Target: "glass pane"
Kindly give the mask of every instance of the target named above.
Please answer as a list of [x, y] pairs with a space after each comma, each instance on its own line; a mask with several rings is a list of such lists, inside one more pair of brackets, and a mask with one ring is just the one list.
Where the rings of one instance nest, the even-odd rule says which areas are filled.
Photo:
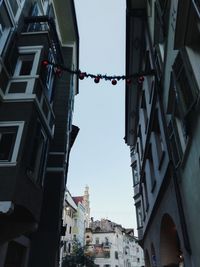
[[13, 133], [1, 133], [0, 136], [0, 160], [4, 161], [8, 161], [11, 160], [12, 153], [14, 140], [15, 134]]
[[20, 56], [20, 59], [18, 64], [21, 64], [19, 72], [19, 75], [30, 75], [32, 70], [33, 62], [34, 58], [34, 54], [26, 54], [28, 55], [24, 55]]
[[12, 11], [14, 15], [14, 17], [17, 13], [18, 9], [18, 5], [17, 0], [10, 0], [9, 3], [11, 7]]

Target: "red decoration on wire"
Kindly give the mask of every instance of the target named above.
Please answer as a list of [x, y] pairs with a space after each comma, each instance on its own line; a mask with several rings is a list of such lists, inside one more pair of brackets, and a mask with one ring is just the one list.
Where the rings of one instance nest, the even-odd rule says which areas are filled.
[[42, 63], [43, 66], [47, 67], [49, 64], [49, 62], [47, 60], [43, 60]]
[[112, 81], [112, 85], [116, 85], [117, 84], [117, 80], [113, 79]]
[[82, 71], [79, 75], [79, 79], [82, 80], [85, 78], [85, 73], [82, 73]]
[[130, 80], [132, 79], [126, 79], [127, 86], [128, 85], [130, 85], [132, 81]]
[[100, 79], [99, 75], [98, 77], [97, 75], [94, 80], [95, 83], [99, 83]]
[[58, 67], [58, 68], [55, 69], [55, 72], [58, 77], [61, 77], [62, 75], [62, 69]]
[[106, 81], [110, 80], [112, 84], [115, 85], [117, 84], [117, 81], [122, 80], [126, 80], [126, 82], [128, 85], [132, 83], [132, 81], [136, 81], [137, 79], [138, 84], [142, 84], [144, 80], [144, 76], [151, 75], [155, 75], [155, 70], [149, 70], [148, 72], [142, 71], [128, 75], [116, 76], [117, 75], [111, 76], [98, 74], [96, 75], [85, 72], [81, 72], [80, 70], [72, 70], [69, 68], [61, 64], [51, 62], [47, 60], [43, 60], [42, 63], [42, 65], [46, 66], [50, 65], [54, 66], [55, 70], [58, 69], [58, 75], [62, 75], [62, 71], [66, 71], [71, 74], [73, 75], [77, 75], [78, 76], [80, 80], [82, 80], [89, 77], [93, 79], [95, 83], [99, 83], [100, 79], [104, 79]]
[[140, 76], [138, 79], [138, 83], [141, 83], [139, 84], [143, 83], [144, 79], [144, 76]]

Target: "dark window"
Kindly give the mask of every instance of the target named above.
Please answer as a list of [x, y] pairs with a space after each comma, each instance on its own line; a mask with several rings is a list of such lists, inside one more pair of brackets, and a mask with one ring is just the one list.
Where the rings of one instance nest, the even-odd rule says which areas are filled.
[[145, 130], [147, 128], [148, 118], [147, 111], [146, 100], [145, 96], [145, 92], [143, 89], [141, 100], [141, 109], [143, 110], [143, 114], [145, 126]]
[[165, 39], [165, 38], [167, 35], [168, 24], [169, 16], [169, 1], [167, 0], [157, 0], [155, 3], [155, 32], [154, 37], [155, 43], [164, 43]]
[[176, 124], [175, 124], [173, 119], [172, 118], [168, 126], [168, 131], [170, 140], [170, 144], [173, 160], [175, 166], [176, 168], [179, 164], [181, 160], [183, 152], [181, 146], [180, 140], [177, 129]]
[[69, 243], [68, 246], [68, 253], [72, 252], [71, 251], [71, 243]]
[[12, 156], [15, 142], [16, 139], [17, 127], [0, 127], [0, 161], [11, 161]]
[[44, 170], [44, 166], [46, 162], [46, 153], [47, 145], [46, 138], [43, 131], [42, 131], [40, 123], [37, 123], [37, 125], [34, 139], [34, 143], [31, 155], [30, 165], [31, 177], [36, 183], [41, 184], [42, 184], [43, 180]]
[[70, 226], [69, 231], [70, 235], [72, 231], [72, 227]]
[[33, 62], [35, 54], [25, 54], [27, 55], [22, 55], [20, 56], [18, 61], [17, 64], [21, 65], [18, 67], [20, 67], [19, 71], [19, 75], [30, 75], [32, 70]]
[[153, 158], [152, 154], [152, 150], [151, 145], [149, 145], [148, 154], [147, 156], [148, 160], [147, 159], [149, 166], [149, 172], [151, 183], [151, 187], [152, 187], [151, 189], [152, 193], [156, 184], [155, 172]]
[[7, 10], [6, 6], [4, 2], [0, 1], [0, 40], [1, 38], [12, 26], [10, 17], [7, 11]]
[[152, 131], [154, 132], [154, 134], [156, 146], [158, 160], [158, 164], [160, 165], [158, 167], [159, 169], [162, 162], [164, 155], [164, 146], [163, 139], [162, 137], [159, 123], [158, 110], [156, 110], [154, 115]]
[[141, 160], [143, 156], [143, 142], [142, 138], [141, 125], [139, 125], [139, 129], [138, 134], [139, 142], [140, 154]]
[[11, 266], [17, 267], [21, 267], [23, 264], [25, 259], [26, 249], [25, 247], [18, 243], [14, 241], [10, 241], [8, 246], [6, 258], [5, 262], [4, 267], [13, 267]]
[[141, 203], [139, 202], [137, 203], [136, 204], [136, 215], [138, 228], [142, 227], [142, 214]]
[[118, 253], [119, 252], [115, 251], [115, 259], [118, 259]]
[[19, 7], [18, 8], [18, 4], [16, 0], [10, 0], [9, 3], [10, 5], [14, 16], [16, 16], [17, 12]]
[[184, 116], [188, 113], [195, 102], [197, 98], [198, 93], [198, 89], [196, 88], [196, 84], [191, 73], [189, 60], [186, 50], [181, 50], [183, 51], [179, 52], [177, 56], [173, 65], [173, 75], [175, 75], [171, 78], [175, 80], [174, 89], [176, 92], [177, 108], [178, 108], [181, 115]]
[[132, 167], [133, 180], [133, 184], [134, 186], [138, 184], [139, 182], [139, 177], [137, 165], [137, 161], [134, 161], [131, 167]]
[[144, 175], [143, 182], [143, 189], [145, 201], [145, 205], [146, 211], [148, 210], [149, 206], [148, 194], [146, 181], [146, 177]]

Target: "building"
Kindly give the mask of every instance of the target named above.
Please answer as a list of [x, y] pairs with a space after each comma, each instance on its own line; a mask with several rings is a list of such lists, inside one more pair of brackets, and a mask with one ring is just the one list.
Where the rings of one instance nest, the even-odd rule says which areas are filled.
[[70, 255], [72, 253], [73, 247], [74, 236], [73, 231], [75, 223], [75, 215], [77, 211], [77, 206], [72, 197], [69, 191], [67, 190], [65, 194], [63, 209], [63, 222], [64, 232], [65, 232], [61, 240], [61, 246], [60, 259], [62, 263], [62, 260], [66, 255]]
[[62, 206], [67, 176], [69, 153], [78, 132], [78, 127], [72, 125], [72, 120], [74, 97], [78, 92], [78, 83], [77, 76], [65, 71], [61, 72], [60, 68], [48, 63], [47, 60], [59, 66], [64, 65], [71, 69], [78, 69], [79, 39], [74, 4], [72, 0], [1, 0], [0, 5], [0, 225], [0, 266], [31, 266], [57, 266], [59, 261], [60, 238], [62, 227]]
[[86, 255], [94, 257], [94, 261], [97, 267], [140, 267], [144, 266], [144, 260], [143, 251], [139, 245], [137, 241], [136, 237], [134, 237], [134, 233], [133, 229], [126, 229], [121, 226], [106, 219], [101, 219], [101, 221], [92, 221], [90, 224], [90, 228], [86, 228]]
[[89, 223], [90, 217], [89, 219], [90, 211], [89, 192], [89, 188], [90, 187], [86, 186], [84, 191], [84, 195], [82, 196], [77, 196], [73, 197], [73, 199], [75, 202], [77, 206], [77, 211], [74, 218], [74, 225], [73, 232], [74, 236], [82, 246], [86, 245], [85, 244], [85, 230], [87, 226]]
[[199, 266], [200, 262], [198, 239], [198, 221], [200, 208], [199, 199], [199, 152], [200, 148], [199, 139], [199, 77], [198, 73], [199, 57], [199, 17], [200, 11], [198, 1], [163, 1], [159, 0], [141, 1], [127, 0], [126, 55], [126, 75], [136, 73], [140, 79], [126, 86], [126, 112], [125, 141], [130, 148], [131, 156], [131, 165], [133, 172], [134, 198], [137, 218], [139, 242], [144, 249], [146, 266]]
[[85, 243], [85, 230], [88, 223], [88, 211], [90, 211], [89, 200], [89, 188], [90, 187], [86, 186], [84, 191], [84, 195], [82, 196], [72, 197], [69, 191], [70, 190], [66, 190], [63, 208], [63, 220], [64, 234], [62, 238], [61, 245], [60, 259], [62, 260], [65, 256], [73, 254], [73, 245], [76, 243], [80, 245], [82, 247], [84, 247]]

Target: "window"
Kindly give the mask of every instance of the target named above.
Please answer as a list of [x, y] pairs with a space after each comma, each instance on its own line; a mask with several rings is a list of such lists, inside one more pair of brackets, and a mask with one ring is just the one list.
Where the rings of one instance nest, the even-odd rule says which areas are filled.
[[38, 121], [35, 132], [33, 146], [31, 154], [30, 165], [28, 171], [28, 173], [29, 177], [33, 179], [36, 183], [40, 184], [44, 183], [43, 182], [44, 169], [46, 161], [46, 152], [45, 154], [47, 147], [47, 138], [44, 132], [41, 127], [40, 123]]
[[136, 205], [136, 212], [137, 222], [138, 228], [142, 227], [142, 213], [141, 204], [139, 201]]
[[181, 148], [180, 138], [179, 137], [177, 129], [175, 122], [172, 118], [168, 126], [168, 131], [170, 142], [170, 144], [172, 155], [173, 160], [175, 167], [178, 167], [179, 163], [180, 163], [182, 158], [183, 152]]
[[181, 116], [185, 117], [191, 109], [197, 98], [198, 94], [198, 89], [196, 85], [196, 83], [193, 77], [191, 67], [189, 60], [188, 54], [186, 50], [182, 49], [178, 54], [173, 65], [173, 73], [171, 79], [172, 85], [176, 93], [177, 107], [179, 111]]
[[138, 135], [139, 141], [139, 147], [140, 153], [139, 153], [142, 160], [143, 154], [143, 142], [142, 138], [141, 125], [139, 125]]
[[21, 12], [24, 2], [24, 0], [8, 0], [9, 5], [11, 10], [12, 10], [13, 18], [14, 16], [15, 21], [17, 21]]
[[156, 110], [154, 115], [152, 131], [154, 132], [154, 136], [155, 140], [157, 153], [158, 163], [158, 168], [162, 167], [161, 166], [162, 161], [164, 156], [164, 145], [160, 129], [158, 113], [158, 110]]
[[71, 234], [72, 230], [72, 229], [71, 225], [69, 229], [69, 234]]
[[3, 126], [0, 130], [0, 161], [10, 161], [12, 156], [14, 146], [16, 138], [16, 127], [3, 128]]
[[145, 131], [147, 129], [148, 119], [147, 111], [146, 100], [145, 96], [145, 92], [143, 89], [141, 100], [141, 108], [143, 111], [143, 115], [145, 127]]
[[149, 206], [148, 194], [146, 181], [146, 177], [144, 175], [142, 186], [143, 184], [143, 193], [145, 201], [145, 205], [146, 211], [148, 210]]
[[168, 26], [169, 16], [169, 11], [170, 9], [168, 0], [157, 0], [155, 3], [155, 11], [154, 40], [154, 54], [156, 70], [159, 78], [161, 78], [163, 67], [164, 56], [166, 43]]
[[5, 44], [11, 28], [13, 27], [13, 25], [12, 23], [4, 1], [0, 1], [0, 53], [1, 53]]
[[[48, 29], [47, 23], [43, 22], [32, 22], [28, 24], [27, 29], [28, 32], [34, 32], [43, 31]], [[43, 15], [43, 11], [41, 10], [40, 5], [36, 2], [35, 2], [32, 8], [31, 15], [31, 16], [35, 17], [37, 16], [41, 16]]]
[[139, 176], [138, 172], [137, 161], [135, 161], [133, 162], [131, 167], [132, 167], [133, 180], [133, 184], [134, 186], [138, 184], [139, 182]]
[[24, 123], [25, 122], [10, 122], [1, 122], [0, 125], [0, 165], [2, 165], [12, 163], [16, 163], [18, 152], [20, 145]]
[[159, 44], [162, 46], [164, 45], [165, 39], [167, 35], [168, 24], [169, 14], [169, 5], [168, 0], [157, 0], [155, 4], [155, 27], [154, 40], [155, 44]]
[[69, 243], [68, 246], [68, 253], [72, 252], [71, 251], [71, 243]]
[[20, 75], [18, 76], [25, 75], [31, 75], [33, 64], [33, 62], [35, 54], [31, 53], [33, 54], [24, 54], [19, 56], [18, 59], [16, 66], [15, 73], [15, 75]]
[[22, 245], [17, 242], [13, 241], [10, 241], [8, 245], [8, 247], [6, 257], [4, 264], [6, 264], [3, 266], [22, 266], [24, 263], [25, 259], [27, 255], [27, 251], [26, 247]]
[[24, 47], [18, 47], [18, 57], [16, 61], [16, 64], [13, 77], [26, 76], [33, 76], [37, 74], [37, 70], [39, 62], [40, 55], [42, 47], [43, 46], [35, 46], [29, 47], [31, 46], [26, 46]]
[[106, 236], [105, 239], [105, 245], [109, 245], [109, 240]]
[[9, 0], [9, 3], [12, 10], [14, 16], [16, 16], [19, 6], [18, 5], [18, 1], [16, 0]]
[[115, 259], [118, 259], [118, 253], [119, 252], [115, 251]]
[[[52, 64], [47, 64], [49, 65], [44, 68], [46, 68], [45, 73], [46, 71], [46, 75], [44, 76], [46, 80], [45, 81], [45, 86], [47, 91], [47, 95], [50, 101], [52, 98], [52, 93], [54, 78], [55, 77], [54, 73], [54, 69]], [[53, 54], [51, 49], [49, 49], [48, 57], [48, 61], [50, 62], [54, 62], [54, 59]]]
[[148, 175], [146, 172], [147, 177], [150, 176], [149, 179], [150, 177], [151, 183], [151, 191], [152, 193], [154, 189], [156, 184], [155, 172], [153, 158], [152, 153], [152, 149], [150, 144], [149, 147], [147, 157], [148, 171]]
[[99, 244], [99, 239], [100, 238], [96, 237], [95, 242], [96, 246], [97, 245]]

